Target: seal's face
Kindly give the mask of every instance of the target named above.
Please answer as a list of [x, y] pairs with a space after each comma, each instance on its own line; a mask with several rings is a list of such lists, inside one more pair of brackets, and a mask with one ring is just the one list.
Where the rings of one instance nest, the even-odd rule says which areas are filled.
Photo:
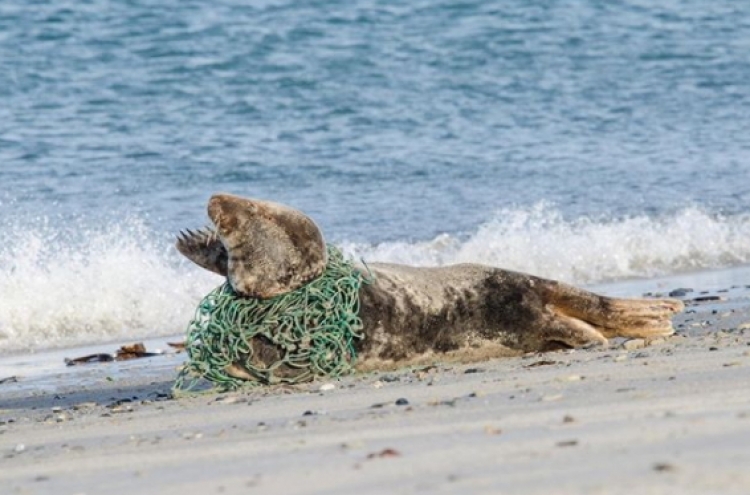
[[324, 272], [326, 264], [326, 248], [321, 232], [311, 219], [297, 210], [275, 203], [243, 198], [228, 194], [213, 195], [208, 204], [208, 214], [215, 226], [219, 238], [227, 253], [227, 276], [232, 287], [242, 295], [266, 299], [295, 290]]

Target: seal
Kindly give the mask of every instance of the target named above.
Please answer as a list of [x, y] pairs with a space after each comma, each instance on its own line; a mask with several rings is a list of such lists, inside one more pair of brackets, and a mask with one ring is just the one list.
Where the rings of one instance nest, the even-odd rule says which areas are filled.
[[[383, 369], [435, 360], [474, 361], [532, 351], [547, 351], [603, 345], [614, 337], [651, 338], [673, 334], [671, 317], [683, 309], [683, 302], [671, 299], [623, 299], [606, 297], [559, 282], [526, 274], [478, 264], [463, 264], [431, 268], [381, 263], [367, 264], [372, 281], [361, 286], [359, 315], [363, 324], [364, 338], [357, 343], [358, 369]], [[311, 219], [295, 209], [275, 203], [218, 193], [209, 199], [208, 214], [216, 228], [180, 232], [176, 246], [181, 253], [200, 266], [226, 277], [238, 294], [264, 299], [292, 291], [324, 273], [326, 262], [326, 249], [322, 234]], [[257, 355], [264, 355], [268, 342], [256, 342]]]

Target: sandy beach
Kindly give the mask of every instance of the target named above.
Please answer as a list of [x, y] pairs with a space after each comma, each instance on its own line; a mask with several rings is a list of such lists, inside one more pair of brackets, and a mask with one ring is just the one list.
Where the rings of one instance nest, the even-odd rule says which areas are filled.
[[[578, 493], [607, 494], [746, 493], [750, 492], [750, 304], [747, 287], [736, 287], [684, 294], [689, 307], [675, 319], [677, 335], [652, 342], [612, 342], [609, 348], [539, 354], [464, 365], [447, 364], [354, 376], [329, 382], [174, 399], [170, 397], [171, 385], [185, 354], [172, 353], [134, 361], [66, 367], [61, 360], [91, 349], [68, 349], [39, 355], [6, 357], [0, 360], [1, 379], [16, 371], [17, 378], [0, 383], [0, 494], [256, 493], [432, 493], [523, 494]], [[117, 345], [95, 348], [112, 351]]]

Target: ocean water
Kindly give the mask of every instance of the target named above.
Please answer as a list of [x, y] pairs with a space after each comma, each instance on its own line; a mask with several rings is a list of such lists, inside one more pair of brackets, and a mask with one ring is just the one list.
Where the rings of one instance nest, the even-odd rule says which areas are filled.
[[206, 224], [205, 203], [212, 192], [223, 191], [289, 203], [314, 217], [330, 241], [365, 259], [431, 265], [476, 261], [584, 285], [744, 266], [750, 261], [750, 4], [733, 1], [620, 1], [270, 0], [250, 2], [235, 0], [2, 0], [0, 12], [0, 353], [182, 333], [199, 299], [221, 280], [181, 260], [171, 244], [178, 229]]

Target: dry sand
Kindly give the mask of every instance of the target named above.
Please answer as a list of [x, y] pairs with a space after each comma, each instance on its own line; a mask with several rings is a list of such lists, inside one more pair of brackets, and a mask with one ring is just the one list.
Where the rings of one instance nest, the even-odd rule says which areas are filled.
[[[167, 355], [126, 363], [108, 363], [65, 369], [59, 359], [59, 370], [19, 377], [19, 381], [0, 383], [0, 494], [203, 494], [220, 493], [335, 494], [396, 493], [529, 494], [579, 493], [678, 494], [685, 493], [750, 494], [750, 305], [745, 291], [722, 302], [697, 303], [677, 317], [678, 335], [642, 348], [638, 341], [603, 349], [543, 354], [465, 365], [446, 365], [350, 377], [330, 383], [320, 382], [299, 387], [203, 396], [176, 400], [167, 397], [182, 355]], [[12, 368], [6, 360], [2, 373]]]

